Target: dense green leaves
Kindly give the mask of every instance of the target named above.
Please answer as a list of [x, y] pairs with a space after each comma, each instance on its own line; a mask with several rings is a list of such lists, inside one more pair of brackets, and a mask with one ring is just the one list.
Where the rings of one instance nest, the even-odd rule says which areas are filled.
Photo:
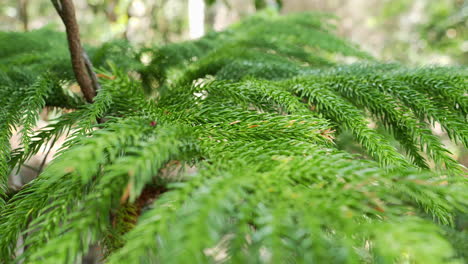
[[[42, 35], [41, 31], [24, 34], [1, 33], [0, 38], [19, 38], [21, 43], [16, 49], [0, 50], [0, 63], [14, 62], [15, 67], [2, 67], [0, 82], [0, 257], [2, 262], [51, 263], [75, 263], [80, 261], [94, 244], [111, 254], [104, 260], [110, 263], [412, 263], [462, 263], [464, 254], [459, 244], [467, 242], [466, 234], [460, 231], [459, 219], [468, 213], [468, 188], [463, 169], [431, 129], [438, 123], [453, 142], [467, 146], [467, 69], [436, 67], [410, 69], [398, 64], [379, 63], [353, 45], [333, 35], [333, 18], [319, 14], [298, 14], [284, 17], [267, 10], [222, 32], [213, 32], [196, 41], [136, 49], [123, 42], [111, 42], [89, 50], [99, 70], [101, 89], [92, 104], [84, 104], [79, 95], [70, 93], [66, 88], [73, 82], [70, 72], [61, 34], [56, 34], [57, 42], [41, 43], [31, 53], [23, 46], [34, 45]], [[66, 142], [54, 159], [39, 176], [16, 193], [7, 191], [6, 179], [11, 170], [23, 164], [44, 145], [51, 144], [63, 133], [67, 136]], [[74, 109], [70, 113], [62, 114], [47, 127], [33, 133], [39, 111], [45, 106]], [[348, 132], [363, 150], [361, 154], [351, 154], [337, 148], [336, 137]], [[22, 147], [11, 151], [8, 143], [15, 127], [22, 135]], [[153, 202], [144, 189], [157, 184], [166, 190]], [[357, 63], [344, 65], [342, 57], [352, 57]], [[127, 230], [134, 226], [125, 236], [112, 230]], [[36, 57], [39, 50], [48, 55]]]

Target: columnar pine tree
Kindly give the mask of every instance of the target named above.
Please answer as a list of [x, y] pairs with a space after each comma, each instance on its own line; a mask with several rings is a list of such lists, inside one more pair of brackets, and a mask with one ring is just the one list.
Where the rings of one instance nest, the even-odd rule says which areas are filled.
[[[334, 17], [312, 13], [283, 16], [266, 10], [227, 29], [193, 41], [139, 49], [122, 42], [110, 42], [98, 47], [86, 47], [97, 70], [101, 87], [91, 104], [67, 89], [75, 80], [70, 64], [65, 35], [45, 29], [24, 33], [0, 33], [0, 263], [78, 263], [92, 246], [99, 245], [106, 263], [460, 263], [467, 260], [466, 218], [468, 201], [466, 170], [454, 158], [431, 129], [437, 123], [454, 143], [468, 147], [467, 67], [433, 67], [411, 68], [395, 63], [382, 63], [334, 34]], [[37, 178], [15, 192], [7, 188], [7, 176], [44, 147], [49, 148], [61, 134], [67, 136], [66, 142], [54, 159]], [[39, 111], [47, 106], [67, 110], [48, 126], [34, 133]], [[337, 137], [352, 136], [346, 144], [356, 144], [359, 154], [341, 150]], [[8, 143], [15, 127], [21, 134], [22, 147], [12, 150]]]

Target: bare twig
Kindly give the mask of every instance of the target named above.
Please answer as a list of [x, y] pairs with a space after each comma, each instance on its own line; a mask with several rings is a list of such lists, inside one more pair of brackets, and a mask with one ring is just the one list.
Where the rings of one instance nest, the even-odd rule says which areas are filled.
[[72, 0], [51, 0], [57, 12], [61, 18], [65, 26], [67, 35], [68, 44], [70, 52], [73, 70], [77, 81], [81, 89], [86, 100], [91, 103], [93, 100], [99, 87], [96, 76], [92, 68], [91, 63], [81, 45], [79, 34], [79, 29], [76, 18], [74, 6]]
[[99, 81], [98, 83], [97, 77], [93, 70], [93, 66], [91, 61], [88, 56], [86, 52], [83, 49], [82, 54], [82, 56], [84, 60], [86, 67], [86, 69], [88, 73], [91, 78], [92, 83], [95, 91], [98, 91], [100, 88]]

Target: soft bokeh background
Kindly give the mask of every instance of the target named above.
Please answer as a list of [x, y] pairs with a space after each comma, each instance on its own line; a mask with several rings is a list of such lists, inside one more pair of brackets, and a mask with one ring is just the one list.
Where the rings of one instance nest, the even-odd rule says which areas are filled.
[[[335, 14], [339, 17], [337, 24], [339, 34], [359, 44], [364, 49], [382, 60], [395, 60], [414, 65], [429, 64], [468, 64], [468, 0], [292, 0], [110, 0], [74, 0], [83, 38], [86, 43], [98, 43], [115, 38], [125, 38], [136, 44], [161, 44], [198, 37], [211, 30], [221, 30], [242, 18], [264, 8], [278, 8], [284, 13], [303, 11], [322, 11]], [[32, 30], [45, 26], [62, 29], [61, 23], [49, 0], [0, 0], [0, 30]]]

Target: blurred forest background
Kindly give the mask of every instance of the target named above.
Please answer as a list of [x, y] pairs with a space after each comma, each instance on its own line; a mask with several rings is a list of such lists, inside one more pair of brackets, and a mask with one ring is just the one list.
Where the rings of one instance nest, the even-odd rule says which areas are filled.
[[[278, 8], [283, 13], [303, 11], [322, 11], [334, 14], [338, 17], [337, 26], [339, 34], [356, 43], [381, 60], [394, 60], [413, 65], [430, 64], [466, 64], [468, 60], [468, 0], [291, 0], [132, 0], [74, 0], [84, 43], [97, 44], [114, 38], [125, 38], [135, 44], [153, 45], [183, 40], [200, 36], [212, 30], [221, 30], [245, 17], [263, 8]], [[0, 11], [0, 30], [7, 31], [35, 30], [44, 26], [63, 31], [63, 26], [49, 0], [1, 0]]]

